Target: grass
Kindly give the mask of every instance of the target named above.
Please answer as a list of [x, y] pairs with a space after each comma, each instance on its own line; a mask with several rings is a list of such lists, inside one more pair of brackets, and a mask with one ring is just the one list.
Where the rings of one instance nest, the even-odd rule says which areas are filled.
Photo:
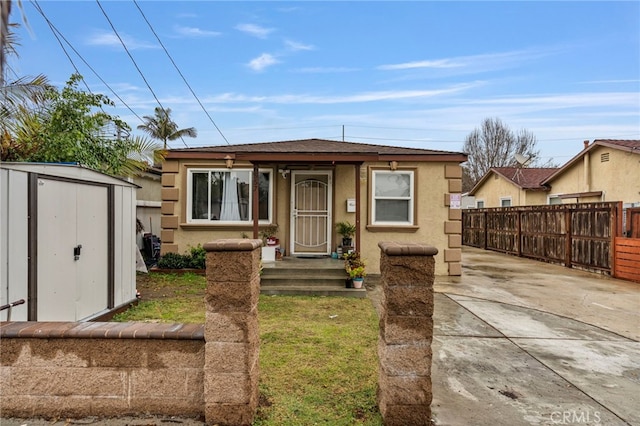
[[[261, 402], [254, 424], [261, 426], [290, 425], [382, 425], [382, 420], [376, 407], [378, 319], [370, 300], [334, 297], [260, 296], [258, 309], [260, 333], [260, 386]], [[143, 298], [140, 304], [113, 318], [117, 321], [146, 321], [196, 323], [204, 322], [204, 306], [203, 297], [206, 284], [204, 277], [191, 274], [179, 275], [152, 274], [138, 276], [138, 288]]]

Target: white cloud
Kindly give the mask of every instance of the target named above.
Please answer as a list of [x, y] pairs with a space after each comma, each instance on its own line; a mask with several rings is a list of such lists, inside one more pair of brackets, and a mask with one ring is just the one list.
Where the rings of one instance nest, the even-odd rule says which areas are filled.
[[213, 37], [220, 36], [221, 32], [200, 29], [200, 28], [193, 27], [175, 26], [174, 29], [177, 34], [182, 36], [193, 37]]
[[[101, 31], [95, 33], [87, 39], [85, 43], [89, 45], [97, 46], [118, 47], [123, 46], [120, 40], [114, 33]], [[143, 41], [137, 40], [121, 32], [120, 36], [123, 42], [129, 50], [142, 49], [155, 49], [160, 47], [159, 45]]]
[[449, 59], [442, 59], [438, 60], [428, 60], [411, 62], [396, 64], [381, 65], [377, 69], [386, 70], [401, 70], [405, 69], [428, 68], [451, 68], [460, 67], [464, 65], [460, 63], [456, 63]]
[[387, 64], [376, 67], [381, 70], [404, 70], [427, 69], [461, 69], [479, 72], [490, 70], [501, 69], [518, 65], [522, 65], [524, 62], [543, 57], [557, 54], [564, 50], [564, 48], [550, 48], [546, 50], [534, 49], [464, 56], [431, 60], [414, 61], [395, 64]]
[[308, 50], [313, 50], [316, 48], [312, 45], [308, 45], [294, 41], [290, 40], [285, 40], [285, 44], [289, 49], [293, 51]]
[[379, 91], [333, 96], [326, 96], [299, 94], [287, 94], [271, 96], [249, 96], [241, 94], [231, 93], [226, 93], [207, 100], [210, 102], [222, 103], [229, 102], [255, 102], [281, 104], [328, 104], [351, 103], [358, 103], [393, 100], [402, 100], [422, 98], [430, 98], [462, 92], [476, 86], [476, 83], [469, 83], [436, 90], [421, 90]]
[[352, 72], [359, 71], [359, 68], [337, 67], [308, 67], [304, 68], [300, 68], [292, 70], [292, 72], [301, 73], [339, 73]]
[[251, 60], [248, 64], [249, 67], [255, 71], [262, 71], [266, 68], [270, 66], [274, 65], [280, 62], [272, 54], [264, 53], [258, 57]]
[[244, 32], [250, 35], [263, 39], [268, 38], [266, 37], [275, 29], [262, 27], [254, 24], [238, 24], [235, 28], [240, 31]]

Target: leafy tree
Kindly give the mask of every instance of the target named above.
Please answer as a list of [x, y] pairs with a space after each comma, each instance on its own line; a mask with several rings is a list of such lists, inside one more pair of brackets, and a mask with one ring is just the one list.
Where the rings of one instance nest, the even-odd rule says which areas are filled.
[[[5, 116], [0, 124], [3, 133], [1, 159], [6, 161], [77, 162], [89, 168], [114, 175], [124, 175], [146, 168], [149, 160], [154, 161], [160, 160], [164, 152], [146, 138], [130, 138], [121, 134], [128, 134], [130, 127], [117, 117], [106, 113], [103, 108], [115, 105], [106, 95], [94, 94], [78, 90], [78, 85], [82, 78], [79, 74], [73, 74], [61, 92], [51, 86], [47, 89], [42, 103], [31, 105], [21, 104], [11, 116]], [[109, 128], [113, 128], [116, 132], [105, 132]]]
[[493, 167], [508, 167], [517, 165], [516, 154], [519, 154], [531, 160], [530, 165], [539, 164], [540, 151], [536, 149], [537, 141], [535, 135], [524, 129], [515, 134], [498, 118], [486, 118], [479, 129], [475, 128], [465, 139], [463, 151], [468, 154], [468, 161], [464, 164], [463, 183], [463, 191], [468, 191]]
[[154, 111], [155, 116], [143, 116], [144, 124], [138, 125], [137, 128], [144, 131], [153, 138], [163, 141], [163, 146], [166, 151], [167, 147], [167, 142], [175, 140], [184, 136], [197, 137], [197, 133], [196, 129], [192, 127], [183, 129], [178, 129], [178, 125], [171, 119], [171, 109], [169, 108], [164, 109], [160, 107], [156, 107]]

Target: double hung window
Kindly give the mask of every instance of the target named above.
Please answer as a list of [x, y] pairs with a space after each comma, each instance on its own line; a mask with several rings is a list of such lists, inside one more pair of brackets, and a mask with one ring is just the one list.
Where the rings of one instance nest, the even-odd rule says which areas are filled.
[[414, 225], [414, 204], [415, 200], [414, 171], [390, 171], [374, 170], [372, 173], [372, 224], [377, 225]]

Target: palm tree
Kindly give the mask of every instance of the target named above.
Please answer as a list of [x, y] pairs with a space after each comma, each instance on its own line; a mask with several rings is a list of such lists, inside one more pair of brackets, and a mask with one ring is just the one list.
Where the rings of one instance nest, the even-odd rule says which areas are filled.
[[0, 86], [4, 86], [4, 67], [6, 60], [6, 53], [7, 39], [9, 32], [8, 25], [9, 27], [9, 17], [11, 10], [11, 0], [2, 0], [0, 3]]
[[146, 132], [154, 139], [162, 140], [165, 151], [167, 148], [167, 141], [171, 141], [186, 136], [193, 137], [193, 138], [197, 137], [197, 133], [196, 129], [192, 127], [183, 129], [179, 129], [176, 123], [170, 118], [171, 110], [170, 108], [166, 108], [156, 107], [154, 111], [155, 116], [143, 116], [144, 124], [138, 125], [137, 128]]

